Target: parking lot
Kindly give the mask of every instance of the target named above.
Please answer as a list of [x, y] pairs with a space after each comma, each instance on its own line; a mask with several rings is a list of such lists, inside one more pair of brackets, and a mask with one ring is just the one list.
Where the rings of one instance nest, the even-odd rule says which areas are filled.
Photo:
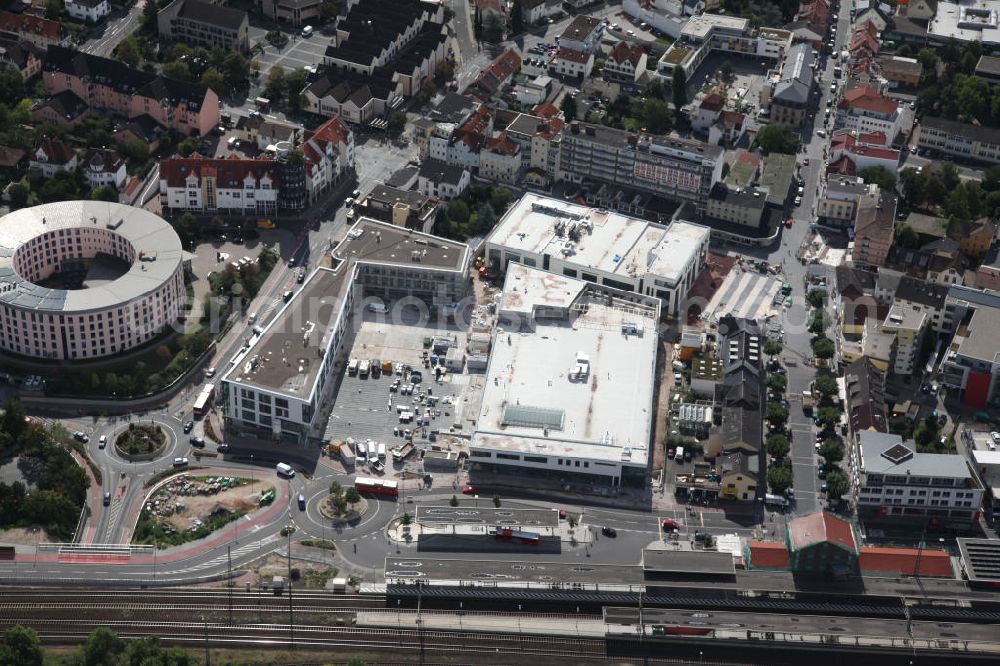
[[302, 37], [300, 33], [296, 31], [286, 32], [290, 41], [281, 49], [277, 49], [265, 40], [267, 29], [250, 25], [249, 30], [249, 40], [251, 45], [259, 43], [264, 49], [264, 53], [256, 56], [255, 60], [260, 63], [260, 83], [266, 82], [269, 71], [278, 64], [286, 71], [299, 69], [308, 65], [315, 66], [321, 64], [326, 49], [331, 43], [331, 37], [324, 35], [317, 31], [307, 38]]
[[[348, 355], [351, 359], [377, 360], [394, 364], [391, 372], [373, 372], [367, 377], [349, 372], [345, 373], [332, 409], [329, 435], [332, 440], [363, 442], [369, 440], [386, 445], [387, 450], [404, 445], [408, 430], [416, 448], [430, 448], [437, 439], [436, 432], [449, 433], [456, 420], [455, 406], [465, 400], [470, 387], [469, 376], [463, 373], [448, 373], [436, 380], [434, 370], [424, 363], [423, 355], [426, 351], [429, 359], [435, 352], [429, 340], [447, 338], [452, 345], [464, 350], [468, 340], [463, 332], [434, 329], [421, 325], [416, 308], [402, 309], [399, 323], [388, 323], [388, 315], [366, 312]], [[413, 412], [413, 419], [401, 423], [402, 412]], [[423, 376], [415, 382], [410, 370], [419, 371]], [[411, 463], [420, 457], [411, 456]]]

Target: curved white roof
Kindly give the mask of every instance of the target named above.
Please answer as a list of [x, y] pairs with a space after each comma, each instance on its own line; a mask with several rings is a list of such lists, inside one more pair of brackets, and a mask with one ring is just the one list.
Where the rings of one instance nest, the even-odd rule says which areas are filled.
[[[183, 253], [180, 239], [170, 225], [159, 216], [146, 210], [116, 203], [79, 200], [46, 204], [19, 210], [0, 218], [0, 301], [13, 307], [70, 313], [100, 310], [130, 302], [156, 290], [180, 269]], [[136, 259], [126, 274], [108, 283], [80, 290], [49, 289], [27, 281], [14, 270], [13, 257], [19, 246], [44, 233], [89, 226], [102, 228], [119, 235], [131, 243], [135, 251]]]

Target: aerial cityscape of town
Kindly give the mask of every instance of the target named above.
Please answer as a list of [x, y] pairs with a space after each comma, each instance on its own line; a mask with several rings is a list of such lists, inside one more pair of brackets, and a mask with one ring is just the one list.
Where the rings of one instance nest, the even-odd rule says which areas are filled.
[[0, 666], [166, 664], [599, 664], [1000, 664], [1000, 0], [113, 0], [0, 0]]

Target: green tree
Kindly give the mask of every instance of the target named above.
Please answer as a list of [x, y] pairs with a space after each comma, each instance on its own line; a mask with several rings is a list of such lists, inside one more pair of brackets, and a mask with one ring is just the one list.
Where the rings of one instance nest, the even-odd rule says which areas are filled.
[[767, 125], [760, 129], [754, 143], [765, 156], [771, 153], [777, 153], [794, 155], [798, 152], [800, 145], [799, 137], [789, 126], [779, 123]]
[[280, 66], [275, 66], [270, 69], [264, 89], [264, 95], [273, 102], [282, 99], [286, 91], [285, 70]]
[[774, 356], [781, 354], [783, 348], [782, 344], [778, 341], [770, 339], [766, 341], [764, 348], [765, 353], [769, 355]]
[[828, 428], [833, 427], [839, 420], [841, 415], [839, 411], [831, 407], [823, 407], [817, 410], [816, 415], [817, 420], [823, 427]]
[[781, 374], [770, 374], [767, 378], [766, 383], [767, 387], [773, 391], [780, 394], [785, 392], [787, 385], [787, 381], [785, 376]]
[[358, 657], [351, 657], [347, 662], [345, 666], [366, 666], [366, 662], [362, 658]]
[[490, 231], [493, 227], [496, 221], [496, 215], [492, 206], [487, 202], [480, 207], [477, 213], [477, 224], [479, 232], [484, 234]]
[[238, 90], [245, 87], [250, 73], [250, 63], [242, 54], [236, 51], [229, 51], [224, 58], [222, 65], [222, 72], [226, 85], [229, 90]]
[[178, 150], [182, 156], [187, 157], [200, 149], [200, 140], [196, 137], [189, 137], [181, 141], [178, 146]]
[[120, 42], [116, 49], [116, 53], [117, 59], [123, 63], [132, 67], [137, 67], [141, 64], [142, 58], [142, 53], [141, 48], [137, 39], [134, 35], [129, 35]]
[[57, 19], [62, 15], [64, 4], [59, 0], [47, 0], [45, 12], [45, 17], [49, 19]]
[[900, 247], [910, 249], [918, 249], [921, 245], [920, 237], [913, 228], [906, 224], [899, 224], [896, 229], [894, 243]]
[[499, 17], [494, 13], [489, 13], [486, 17], [483, 23], [483, 27], [482, 32], [483, 40], [494, 44], [500, 42], [504, 37], [502, 24]]
[[450, 506], [455, 507], [459, 506], [459, 500], [456, 495], [453, 495], [451, 499], [449, 501]]
[[881, 166], [874, 166], [861, 169], [857, 174], [868, 184], [876, 184], [882, 190], [888, 192], [892, 192], [896, 185], [896, 176], [886, 168]]
[[7, 433], [15, 441], [19, 439], [26, 429], [27, 425], [25, 420], [26, 413], [20, 400], [14, 398], [5, 404], [2, 422], [2, 432]]
[[768, 436], [766, 444], [768, 453], [777, 460], [781, 460], [789, 454], [790, 448], [790, 444], [786, 436], [781, 434], [773, 434]]
[[442, 206], [438, 208], [435, 217], [434, 228], [434, 234], [446, 238], [453, 238], [454, 230], [446, 208]]
[[577, 105], [575, 100], [570, 94], [564, 94], [563, 98], [560, 105], [560, 109], [564, 116], [566, 122], [570, 122], [577, 119]]
[[89, 199], [97, 201], [118, 202], [118, 196], [117, 192], [113, 186], [100, 186], [92, 189], [89, 195]]
[[766, 416], [767, 420], [773, 424], [776, 428], [780, 429], [784, 425], [788, 418], [788, 410], [779, 403], [771, 401], [767, 405]]
[[833, 342], [826, 338], [817, 338], [811, 342], [814, 356], [820, 359], [829, 359], [833, 357], [835, 352], [835, 347]]
[[7, 192], [10, 198], [10, 202], [12, 209], [16, 209], [21, 208], [27, 205], [30, 189], [22, 182], [12, 183]]
[[411, 525], [413, 521], [412, 516], [408, 512], [404, 512], [400, 522], [402, 526], [407, 526]]
[[773, 466], [768, 469], [768, 484], [774, 494], [784, 494], [788, 488], [792, 487], [793, 478], [792, 471], [786, 467]]
[[388, 131], [391, 136], [396, 137], [400, 136], [405, 129], [407, 119], [405, 113], [399, 111], [391, 113], [388, 123]]
[[149, 158], [150, 154], [149, 145], [142, 141], [132, 136], [121, 141], [117, 145], [118, 151], [127, 159], [141, 164], [146, 162]]
[[821, 375], [816, 378], [814, 382], [814, 389], [818, 392], [825, 398], [830, 398], [838, 393], [838, 388], [836, 379], [828, 375]]
[[835, 464], [843, 460], [845, 453], [843, 444], [834, 438], [827, 438], [822, 444], [819, 451], [819, 455], [829, 464]]
[[15, 106], [25, 98], [26, 94], [24, 83], [19, 72], [13, 69], [0, 69], [0, 103], [10, 107]]
[[829, 317], [824, 310], [816, 310], [810, 318], [809, 323], [809, 331], [816, 334], [823, 333], [829, 325], [830, 321]]
[[339, 496], [343, 494], [343, 488], [340, 483], [336, 481], [332, 481], [329, 488], [329, 494], [334, 497]]
[[220, 96], [225, 95], [228, 91], [228, 87], [222, 74], [217, 70], [213, 68], [209, 68], [202, 74], [200, 82]]
[[494, 496], [493, 499], [494, 506], [497, 508], [500, 508], [502, 504], [502, 499], [498, 496]]
[[735, 78], [735, 73], [733, 65], [730, 60], [725, 60], [721, 65], [719, 69], [719, 75], [722, 81], [727, 84], [731, 84]]
[[650, 132], [659, 134], [669, 131], [672, 121], [670, 108], [663, 100], [649, 98], [642, 104], [642, 118], [646, 128]]
[[125, 642], [107, 627], [99, 627], [90, 634], [85, 642], [79, 649], [77, 662], [82, 666], [117, 666], [120, 655], [125, 651]]
[[352, 504], [356, 504], [361, 501], [361, 496], [359, 492], [353, 487], [348, 487], [345, 492], [343, 496], [347, 503]]
[[39, 638], [35, 630], [20, 625], [16, 625], [5, 632], [3, 644], [0, 648], [0, 664], [12, 666], [42, 666], [44, 657]]
[[521, 0], [513, 0], [510, 15], [510, 28], [512, 34], [519, 34], [524, 31], [524, 22], [523, 9], [521, 5]]
[[846, 475], [842, 472], [838, 470], [830, 473], [827, 478], [827, 495], [829, 499], [838, 500], [844, 495], [848, 493], [850, 489], [849, 481]]
[[454, 199], [448, 203], [448, 215], [450, 220], [456, 224], [463, 225], [469, 221], [470, 217], [470, 213], [468, 205], [463, 199]]
[[184, 82], [192, 82], [194, 78], [191, 72], [189, 65], [184, 61], [171, 61], [163, 66], [161, 73], [166, 78]]
[[505, 211], [510, 201], [510, 192], [506, 187], [496, 186], [491, 189], [489, 202], [495, 213], [500, 213]]
[[687, 103], [688, 99], [688, 95], [686, 75], [682, 67], [675, 67], [673, 71], [671, 87], [674, 109], [680, 118], [682, 115], [681, 110]]

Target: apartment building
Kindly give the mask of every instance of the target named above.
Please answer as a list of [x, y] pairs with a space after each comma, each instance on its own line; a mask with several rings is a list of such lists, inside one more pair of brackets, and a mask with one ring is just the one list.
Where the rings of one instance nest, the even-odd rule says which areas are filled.
[[860, 199], [866, 196], [875, 196], [872, 190], [877, 190], [877, 186], [865, 184], [861, 178], [856, 176], [847, 176], [831, 175], [820, 181], [820, 193], [817, 199], [817, 216], [819, 224], [839, 228], [845, 228], [853, 224]]
[[1000, 394], [1000, 347], [997, 343], [997, 333], [1000, 329], [1000, 294], [958, 286], [954, 286], [949, 289], [944, 309], [954, 336], [946, 351], [942, 367], [942, 384], [946, 386], [968, 407], [980, 410], [995, 404]]
[[860, 200], [855, 217], [852, 259], [856, 265], [877, 267], [884, 265], [894, 237], [894, 227], [897, 198], [895, 194], [887, 192], [879, 192], [878, 197], [865, 197]]
[[883, 95], [872, 86], [862, 85], [847, 90], [836, 104], [836, 127], [855, 131], [861, 133], [881, 133], [887, 138], [886, 144], [894, 142], [902, 127], [902, 112], [896, 101]]
[[663, 312], [675, 315], [682, 311], [687, 294], [705, 264], [710, 237], [710, 228], [680, 220], [665, 226], [604, 210], [591, 208], [528, 192], [506, 212], [486, 240], [486, 261], [494, 271], [503, 272], [510, 261], [641, 295], [661, 298]]
[[885, 375], [870, 359], [862, 357], [846, 366], [844, 373], [846, 400], [846, 410], [851, 431], [856, 438], [859, 433], [866, 431], [888, 432], [888, 412], [885, 397]]
[[885, 135], [880, 132], [872, 134], [862, 134], [855, 130], [842, 129], [835, 131], [831, 138], [829, 158], [831, 165], [843, 160], [849, 161], [853, 168], [849, 172], [856, 173], [864, 169], [875, 167], [881, 167], [893, 174], [897, 174], [900, 156], [900, 151], [885, 146]]
[[488, 180], [508, 184], [513, 184], [517, 181], [522, 162], [521, 149], [520, 145], [509, 138], [505, 132], [501, 132], [497, 137], [489, 139], [480, 151], [479, 170], [480, 177]]
[[594, 68], [595, 60], [593, 52], [576, 50], [560, 47], [549, 66], [549, 71], [561, 77], [585, 79], [589, 77]]
[[314, 202], [319, 196], [339, 183], [346, 172], [354, 168], [355, 162], [355, 145], [353, 132], [344, 120], [334, 116], [312, 131], [306, 132], [301, 147], [305, 160], [306, 192], [309, 204]]
[[92, 23], [96, 23], [106, 16], [110, 15], [111, 9], [110, 3], [106, 0], [65, 0], [64, 5], [67, 12], [71, 17], [78, 20]]
[[945, 308], [950, 286], [923, 280], [906, 275], [902, 275], [899, 279], [893, 298], [894, 303], [900, 304], [927, 315], [929, 324], [936, 333], [943, 334], [951, 328], [952, 319]]
[[878, 57], [879, 72], [888, 82], [890, 88], [900, 86], [915, 88], [919, 86], [923, 76], [923, 66], [917, 59], [891, 55]]
[[460, 196], [470, 184], [472, 178], [468, 169], [429, 159], [422, 162], [419, 169], [417, 190], [426, 197], [449, 200]]
[[19, 72], [23, 80], [31, 78], [41, 70], [43, 51], [27, 42], [22, 42], [15, 39], [0, 38], [0, 69], [7, 69]]
[[716, 51], [736, 57], [752, 57], [765, 60], [781, 60], [792, 45], [792, 31], [772, 28], [753, 30], [748, 19], [707, 13], [693, 16], [685, 22], [678, 38], [657, 62], [656, 73], [663, 78], [672, 78], [674, 67], [680, 67], [688, 80], [707, 57]]
[[19, 14], [0, 9], [0, 35], [12, 39], [26, 42], [36, 47], [44, 49], [50, 46], [67, 46], [70, 42], [69, 32], [61, 22], [26, 13]]
[[619, 41], [611, 50], [604, 62], [603, 73], [604, 78], [610, 81], [617, 81], [634, 84], [645, 74], [647, 65], [648, 57], [643, 47], [639, 45], [632, 45], [624, 41]]
[[738, 188], [731, 189], [721, 182], [714, 185], [705, 206], [705, 217], [723, 221], [728, 223], [756, 229], [761, 227], [766, 204], [766, 196], [758, 190]]
[[579, 183], [586, 182], [606, 183], [638, 190], [677, 201], [691, 202], [699, 211], [703, 210], [712, 186], [722, 178], [725, 150], [700, 141], [624, 131], [598, 125], [572, 122], [568, 132], [564, 130], [561, 142], [558, 168], [559, 178]]
[[1000, 130], [993, 128], [924, 115], [920, 123], [918, 142], [918, 148], [935, 151], [945, 156], [956, 157], [960, 159], [993, 164], [1000, 164]]
[[161, 206], [164, 210], [205, 212], [209, 213], [220, 212], [249, 215], [270, 214], [277, 212], [278, 206], [279, 178], [277, 161], [268, 159], [218, 159], [194, 157], [190, 158], [172, 158], [160, 161], [160, 190]]
[[318, 22], [322, 14], [323, 0], [254, 0], [258, 10], [266, 17], [279, 23], [287, 25], [293, 28], [298, 28], [305, 25]]
[[96, 111], [105, 111], [131, 119], [147, 115], [163, 127], [174, 131], [184, 136], [209, 134], [219, 123], [219, 100], [216, 93], [204, 85], [177, 81], [131, 67], [112, 59], [99, 57], [59, 46], [49, 46], [43, 67], [43, 82], [47, 95], [56, 95], [69, 89]]
[[807, 44], [796, 44], [789, 49], [784, 59], [780, 72], [772, 85], [767, 102], [771, 122], [787, 124], [792, 127], [799, 128], [810, 114], [812, 104], [811, 95], [814, 86], [813, 67], [814, 60], [812, 48]]
[[889, 367], [894, 374], [905, 377], [913, 375], [917, 367], [919, 350], [925, 327], [930, 323], [927, 314], [904, 303], [897, 302], [892, 304], [888, 313], [882, 324], [882, 332], [892, 337], [889, 353]]
[[598, 48], [604, 32], [604, 22], [600, 19], [586, 15], [577, 15], [561, 34], [557, 40], [560, 47], [581, 52], [594, 53]]
[[856, 497], [859, 516], [862, 520], [920, 524], [935, 529], [950, 527], [968, 527], [978, 520], [983, 498], [983, 486], [965, 458], [957, 454], [934, 454], [917, 452], [914, 442], [904, 442], [899, 435], [872, 431], [862, 431], [859, 436], [859, 456], [851, 462], [856, 482]]
[[194, 46], [202, 46], [208, 49], [218, 48], [245, 52], [249, 51], [248, 16], [245, 11], [217, 5], [201, 0], [175, 0], [158, 11], [157, 18], [158, 33], [162, 38]]

